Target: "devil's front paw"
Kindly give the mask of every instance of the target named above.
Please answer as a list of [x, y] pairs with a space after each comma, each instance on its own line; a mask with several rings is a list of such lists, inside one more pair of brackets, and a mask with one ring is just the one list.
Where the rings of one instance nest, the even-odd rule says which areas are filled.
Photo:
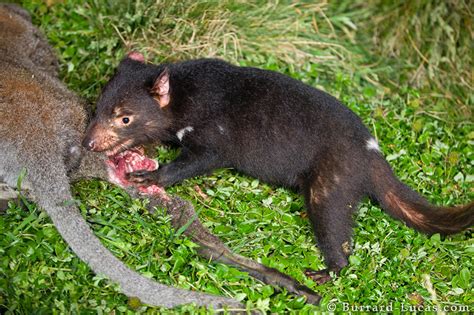
[[157, 171], [153, 171], [139, 170], [141, 171], [137, 171], [131, 172], [126, 174], [126, 178], [129, 182], [142, 186], [158, 185], [161, 186], [159, 182], [159, 175]]

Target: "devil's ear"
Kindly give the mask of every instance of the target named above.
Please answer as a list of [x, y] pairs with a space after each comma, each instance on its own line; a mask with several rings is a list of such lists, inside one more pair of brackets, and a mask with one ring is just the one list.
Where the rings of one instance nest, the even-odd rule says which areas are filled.
[[155, 80], [153, 86], [151, 90], [151, 93], [156, 101], [157, 101], [160, 107], [163, 108], [167, 106], [170, 102], [170, 92], [169, 73], [169, 69], [165, 68], [161, 73]]
[[135, 51], [132, 51], [127, 54], [127, 58], [140, 62], [144, 63], [145, 61], [144, 55], [139, 52]]

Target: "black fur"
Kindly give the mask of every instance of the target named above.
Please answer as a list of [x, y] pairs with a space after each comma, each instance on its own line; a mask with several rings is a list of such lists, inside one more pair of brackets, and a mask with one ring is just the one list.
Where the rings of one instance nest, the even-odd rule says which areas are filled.
[[[120, 140], [134, 139], [130, 146], [156, 141], [182, 146], [181, 154], [176, 160], [154, 172], [140, 172], [129, 174], [132, 180], [142, 183], [154, 183], [165, 186], [224, 167], [232, 167], [244, 173], [270, 183], [297, 189], [305, 195], [310, 220], [329, 269], [337, 272], [348, 263], [354, 211], [362, 197], [369, 196], [378, 201], [392, 215], [425, 232], [453, 233], [473, 225], [473, 204], [460, 208], [449, 209], [430, 206], [424, 199], [398, 181], [378, 150], [368, 147], [367, 141], [375, 141], [367, 129], [356, 115], [332, 96], [279, 73], [252, 68], [235, 66], [219, 60], [203, 59], [159, 66], [149, 65], [127, 58], [121, 63], [116, 74], [105, 87], [97, 105], [97, 115], [93, 124], [103, 124], [118, 107], [134, 117], [133, 123], [115, 130]], [[162, 109], [151, 92], [156, 80], [166, 67], [170, 70], [170, 103]], [[187, 127], [193, 127], [179, 140], [176, 133]]]

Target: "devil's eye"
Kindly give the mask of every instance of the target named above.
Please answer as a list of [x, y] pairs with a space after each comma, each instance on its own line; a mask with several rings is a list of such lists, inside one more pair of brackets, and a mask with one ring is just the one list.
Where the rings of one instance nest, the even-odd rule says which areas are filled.
[[123, 119], [122, 117], [122, 121], [124, 124], [128, 124], [130, 121], [130, 119], [128, 117], [124, 117]]

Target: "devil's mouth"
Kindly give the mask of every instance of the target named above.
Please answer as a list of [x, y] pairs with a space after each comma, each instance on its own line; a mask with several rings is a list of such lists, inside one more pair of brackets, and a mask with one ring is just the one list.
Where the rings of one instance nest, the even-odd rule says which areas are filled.
[[128, 139], [118, 143], [112, 146], [108, 149], [104, 150], [106, 155], [110, 158], [112, 158], [117, 155], [127, 150], [131, 149], [133, 145], [133, 141], [132, 139]]
[[109, 180], [114, 183], [123, 188], [134, 186], [142, 193], [148, 195], [157, 195], [161, 198], [168, 198], [163, 188], [154, 184], [147, 186], [141, 185], [137, 185], [127, 180], [126, 175], [131, 172], [144, 170], [151, 171], [158, 169], [159, 165], [156, 160], [148, 158], [144, 153], [144, 149], [141, 147], [136, 147], [128, 149], [125, 147], [119, 146], [116, 154], [115, 152], [110, 150], [106, 152], [109, 158], [107, 161]]

